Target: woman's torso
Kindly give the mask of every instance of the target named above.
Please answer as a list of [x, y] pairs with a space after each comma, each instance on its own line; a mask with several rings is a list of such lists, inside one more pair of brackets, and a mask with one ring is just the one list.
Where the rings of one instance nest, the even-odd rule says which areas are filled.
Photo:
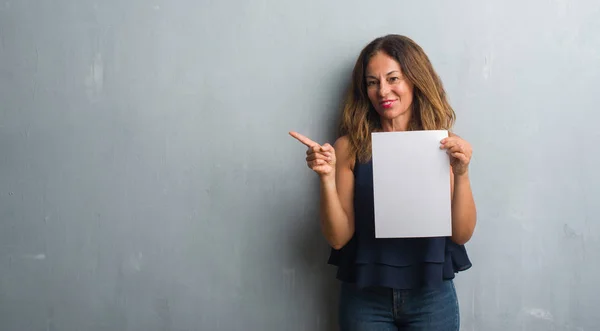
[[357, 159], [354, 163], [354, 196], [353, 203], [354, 207], [355, 231], [350, 241], [340, 250], [332, 249], [329, 263], [339, 266], [337, 278], [343, 281], [356, 284], [360, 287], [377, 286], [404, 289], [441, 285], [443, 280], [454, 278], [456, 272], [468, 269], [471, 265], [464, 247], [455, 244], [447, 237], [419, 238], [375, 238], [373, 184], [372, 161], [361, 163]]

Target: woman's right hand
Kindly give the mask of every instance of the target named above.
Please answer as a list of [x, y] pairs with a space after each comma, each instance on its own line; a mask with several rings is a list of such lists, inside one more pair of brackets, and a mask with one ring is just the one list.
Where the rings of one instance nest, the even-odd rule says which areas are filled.
[[328, 143], [321, 145], [302, 135], [296, 132], [289, 132], [290, 135], [308, 147], [306, 160], [307, 166], [318, 174], [322, 178], [333, 176], [335, 173], [336, 157], [334, 148]]

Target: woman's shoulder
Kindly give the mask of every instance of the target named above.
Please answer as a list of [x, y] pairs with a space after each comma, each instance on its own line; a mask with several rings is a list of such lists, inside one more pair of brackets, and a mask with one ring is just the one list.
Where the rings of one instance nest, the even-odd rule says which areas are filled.
[[337, 149], [345, 150], [349, 150], [350, 144], [350, 140], [348, 135], [344, 135], [340, 137], [336, 139], [336, 140], [334, 143], [334, 147], [336, 150], [337, 152]]
[[353, 170], [355, 162], [352, 151], [350, 140], [348, 135], [344, 135], [336, 139], [333, 146], [335, 150], [336, 156], [337, 161], [341, 163], [349, 168]]

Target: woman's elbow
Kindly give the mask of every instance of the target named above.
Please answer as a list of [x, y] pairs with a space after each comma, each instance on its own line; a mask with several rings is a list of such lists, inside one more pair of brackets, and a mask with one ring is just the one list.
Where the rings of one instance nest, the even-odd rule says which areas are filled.
[[346, 246], [349, 241], [351, 240], [353, 234], [352, 230], [351, 232], [343, 236], [332, 237], [328, 238], [328, 242], [331, 247], [336, 250], [339, 250]]
[[342, 249], [349, 241], [349, 239], [336, 239], [338, 240], [333, 239], [331, 240], [329, 240], [329, 244], [333, 249], [338, 250]]
[[471, 238], [471, 234], [465, 233], [461, 234], [454, 234], [451, 236], [451, 240], [456, 244], [459, 245], [463, 245], [467, 243], [470, 239]]
[[451, 240], [455, 243], [459, 245], [463, 245], [467, 243], [471, 238], [473, 234], [474, 230], [474, 225], [471, 227], [469, 227], [465, 229], [458, 230], [453, 230], [453, 232], [451, 236]]

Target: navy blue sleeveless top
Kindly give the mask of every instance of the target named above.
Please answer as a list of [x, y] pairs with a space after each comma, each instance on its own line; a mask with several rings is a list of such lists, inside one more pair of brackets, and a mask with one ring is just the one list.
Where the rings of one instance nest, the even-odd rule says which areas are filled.
[[449, 237], [415, 238], [375, 238], [374, 218], [373, 183], [372, 162], [360, 163], [356, 160], [354, 171], [355, 184], [354, 193], [355, 233], [349, 242], [339, 250], [332, 249], [327, 263], [338, 266], [337, 279], [342, 281], [356, 284], [358, 287], [379, 286], [397, 289], [408, 289], [438, 286], [445, 280], [454, 278], [455, 273], [469, 269], [471, 264], [464, 246], [455, 244]]

